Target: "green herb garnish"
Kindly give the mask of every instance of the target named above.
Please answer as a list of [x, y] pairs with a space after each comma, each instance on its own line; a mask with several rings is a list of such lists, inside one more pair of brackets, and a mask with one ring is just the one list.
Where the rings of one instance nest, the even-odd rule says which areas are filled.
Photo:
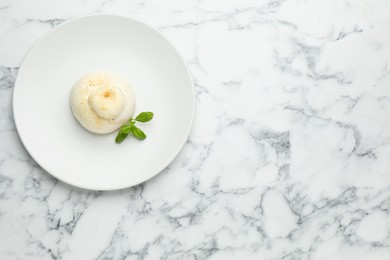
[[136, 126], [135, 125], [136, 122], [140, 122], [144, 123], [150, 121], [151, 121], [154, 115], [152, 112], [141, 112], [135, 119], [131, 118], [130, 118], [128, 122], [121, 127], [119, 131], [115, 140], [115, 142], [120, 143], [131, 133], [135, 137], [140, 140], [144, 140], [147, 136], [146, 135], [141, 129]]

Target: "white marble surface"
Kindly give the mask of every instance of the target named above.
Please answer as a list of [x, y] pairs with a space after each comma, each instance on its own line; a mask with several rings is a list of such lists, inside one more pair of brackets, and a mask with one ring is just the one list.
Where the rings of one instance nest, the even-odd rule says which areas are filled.
[[[390, 260], [390, 2], [386, 0], [263, 0], [235, 1], [231, 0], [143, 1], [110, 0], [88, 1], [0, 0], [0, 259], [282, 259], [305, 260], [311, 259], [368, 260]], [[119, 14], [141, 19], [159, 29], [180, 49], [189, 65], [196, 84], [197, 108], [193, 130], [187, 143], [178, 157], [164, 172], [142, 185], [116, 192], [94, 192], [77, 189], [57, 181], [46, 173], [29, 157], [18, 138], [13, 121], [11, 102], [14, 81], [23, 58], [36, 40], [56, 24], [80, 15], [101, 12]]]

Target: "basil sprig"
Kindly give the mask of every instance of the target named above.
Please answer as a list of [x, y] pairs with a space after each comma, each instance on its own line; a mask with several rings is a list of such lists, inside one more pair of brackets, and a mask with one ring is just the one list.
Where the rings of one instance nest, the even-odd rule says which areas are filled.
[[130, 118], [128, 122], [121, 127], [116, 137], [115, 142], [117, 143], [121, 143], [130, 133], [135, 137], [140, 140], [144, 140], [147, 136], [146, 135], [141, 129], [136, 126], [135, 125], [136, 122], [140, 122], [144, 123], [152, 120], [152, 119], [154, 115], [152, 112], [141, 112], [135, 119], [131, 118]]

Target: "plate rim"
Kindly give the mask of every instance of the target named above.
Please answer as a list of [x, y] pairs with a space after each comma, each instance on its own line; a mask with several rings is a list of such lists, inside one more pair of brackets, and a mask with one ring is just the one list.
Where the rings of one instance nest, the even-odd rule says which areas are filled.
[[[71, 185], [71, 186], [87, 190], [104, 191], [109, 191], [125, 189], [138, 185], [153, 178], [166, 169], [174, 160], [179, 154], [184, 147], [188, 139], [192, 129], [194, 119], [196, 98], [193, 78], [188, 65], [179, 49], [163, 34], [157, 29], [143, 21], [133, 17], [107, 13], [97, 13], [79, 16], [78, 16], [65, 21], [58, 25], [52, 28], [47, 32], [40, 36], [37, 41], [33, 44], [21, 63], [18, 70], [13, 88], [12, 107], [12, 114], [14, 119], [15, 129], [24, 147], [33, 160], [48, 174], [64, 183]], [[57, 175], [57, 174], [47, 170], [40, 162], [36, 155], [33, 154], [27, 146], [24, 139], [20, 133], [17, 117], [15, 115], [15, 105], [16, 95], [15, 95], [19, 79], [20, 73], [24, 70], [24, 66], [31, 54], [40, 43], [51, 33], [60, 29], [70, 23], [80, 20], [89, 18], [91, 17], [110, 17], [124, 19], [141, 24], [161, 36], [165, 41], [171, 45], [179, 56], [183, 64], [188, 77], [190, 81], [192, 106], [191, 107], [191, 112], [190, 121], [185, 132], [185, 136], [176, 150], [167, 160], [166, 163], [162, 164], [158, 169], [145, 177], [136, 179], [131, 182], [113, 187], [95, 187], [87, 185], [81, 185], [69, 180], [65, 180]]]

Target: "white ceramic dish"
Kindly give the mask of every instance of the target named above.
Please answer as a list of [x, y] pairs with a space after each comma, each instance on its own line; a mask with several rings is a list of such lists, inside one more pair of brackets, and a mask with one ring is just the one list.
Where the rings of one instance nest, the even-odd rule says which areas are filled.
[[[91, 15], [66, 22], [56, 27], [35, 44], [25, 59], [19, 71], [15, 85], [13, 101], [14, 117], [18, 133], [27, 150], [40, 166], [52, 175], [65, 182], [78, 187], [96, 190], [114, 190], [132, 186], [148, 180], [164, 169], [177, 155], [186, 141], [191, 127], [194, 111], [194, 90], [190, 75], [185, 63], [174, 47], [159, 32], [140, 22], [129, 18], [111, 15]], [[150, 122], [139, 126], [149, 135], [145, 141], [139, 141], [134, 138], [129, 138], [119, 145], [114, 142], [116, 133], [105, 135], [92, 134], [79, 125], [71, 113], [69, 102], [69, 94], [74, 82], [88, 71], [106, 70], [118, 73], [125, 77], [134, 88], [136, 95], [136, 114], [143, 111], [153, 111], [156, 117]]]

